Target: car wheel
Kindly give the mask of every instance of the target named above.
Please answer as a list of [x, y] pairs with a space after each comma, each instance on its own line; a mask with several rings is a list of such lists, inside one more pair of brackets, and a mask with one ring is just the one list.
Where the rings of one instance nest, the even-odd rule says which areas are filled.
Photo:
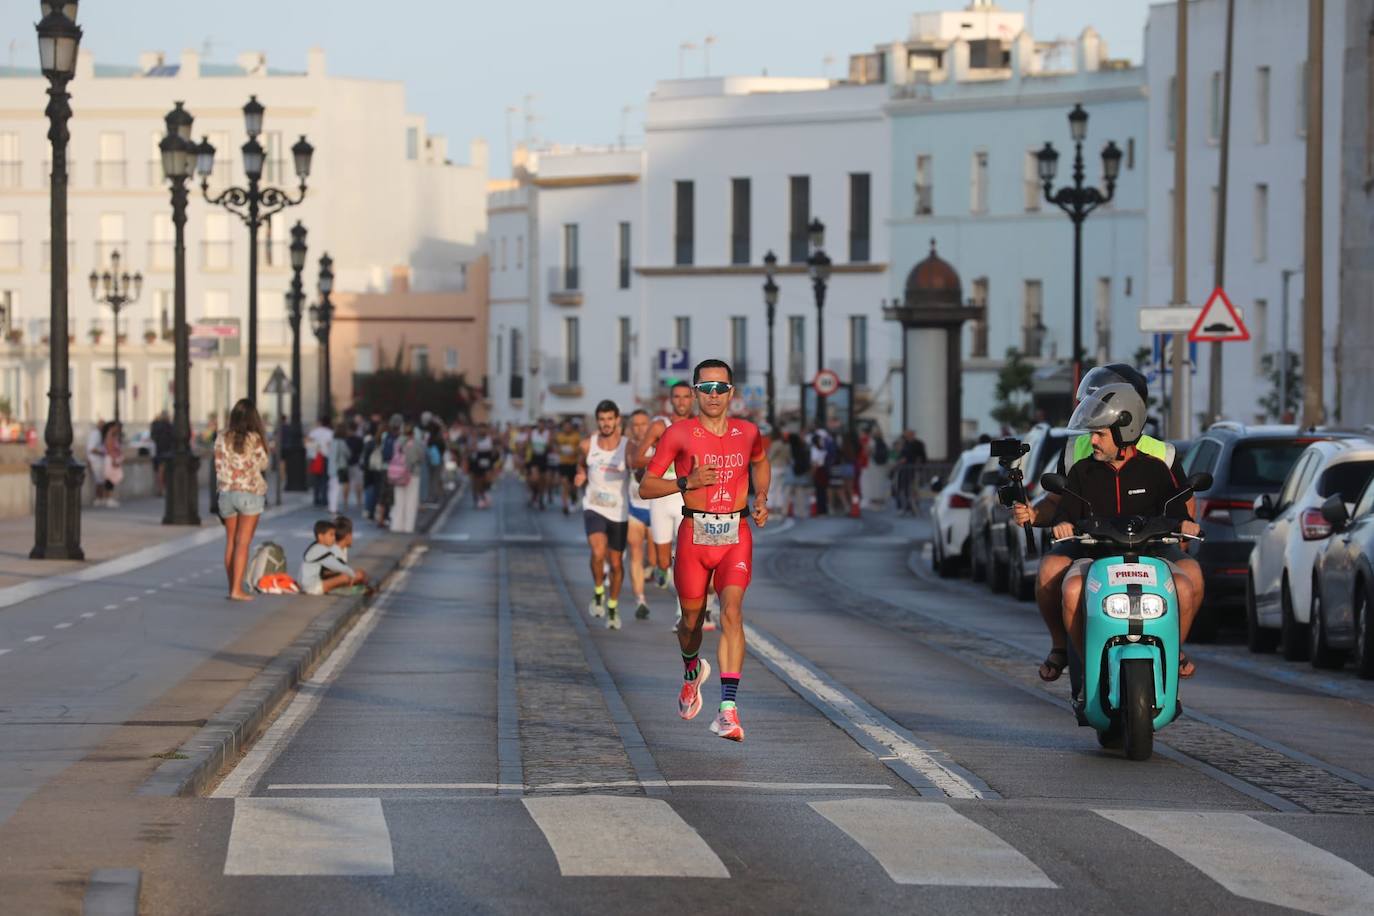
[[931, 567], [933, 571], [938, 573], [941, 567], [940, 552], [940, 544], [942, 539], [938, 529], [934, 532], [935, 536], [931, 543]]
[[1374, 621], [1370, 621], [1372, 604], [1365, 584], [1358, 582], [1352, 603], [1352, 610], [1355, 633], [1354, 665], [1357, 675], [1364, 679], [1374, 679]]
[[1252, 653], [1269, 653], [1274, 651], [1278, 644], [1279, 633], [1273, 629], [1261, 627], [1258, 620], [1253, 574], [1247, 575], [1245, 599], [1245, 611], [1247, 630], [1247, 646]]
[[1009, 575], [1007, 563], [999, 562], [990, 540], [987, 546], [988, 558], [988, 583], [991, 590], [996, 593], [1006, 592]]
[[1340, 669], [1344, 665], [1346, 654], [1344, 650], [1333, 649], [1328, 645], [1325, 629], [1323, 608], [1319, 590], [1314, 582], [1309, 631], [1309, 654], [1312, 667], [1320, 669]]
[[1298, 623], [1294, 615], [1291, 594], [1287, 577], [1285, 576], [1282, 583], [1280, 596], [1281, 610], [1281, 628], [1280, 637], [1282, 658], [1289, 661], [1303, 661], [1307, 659], [1310, 646], [1307, 626]]

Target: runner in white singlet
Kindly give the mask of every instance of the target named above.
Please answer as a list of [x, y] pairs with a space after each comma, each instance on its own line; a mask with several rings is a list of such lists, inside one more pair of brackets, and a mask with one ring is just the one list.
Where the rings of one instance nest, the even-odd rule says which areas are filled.
[[[623, 553], [627, 542], [630, 470], [626, 454], [627, 440], [622, 436], [620, 411], [613, 401], [603, 400], [596, 407], [597, 434], [582, 440], [578, 453], [578, 463], [574, 483], [575, 487], [587, 486], [583, 501], [584, 528], [591, 551], [590, 564], [595, 595], [588, 609], [592, 617], [606, 616], [607, 629], [620, 629], [618, 599], [623, 577]], [[610, 582], [608, 590], [604, 582], [605, 565], [610, 562]]]

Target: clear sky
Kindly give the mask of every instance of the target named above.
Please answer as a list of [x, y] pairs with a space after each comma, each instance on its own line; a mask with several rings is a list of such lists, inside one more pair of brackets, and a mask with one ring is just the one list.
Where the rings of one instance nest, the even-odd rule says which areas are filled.
[[[528, 95], [532, 136], [555, 143], [616, 143], [623, 130], [634, 143], [640, 133], [643, 102], [656, 80], [705, 73], [704, 38], [714, 36], [708, 59], [711, 73], [842, 76], [850, 54], [907, 36], [912, 12], [962, 8], [966, 0], [848, 0], [844, 2], [781, 0], [524, 0], [481, 3], [463, 0], [91, 0], [80, 5], [84, 44], [101, 62], [134, 64], [141, 50], [164, 50], [173, 61], [186, 46], [204, 50], [208, 61], [231, 63], [242, 50], [261, 50], [275, 68], [303, 70], [308, 47], [324, 47], [332, 74], [404, 81], [410, 110], [426, 116], [432, 132], [447, 135], [454, 159], [465, 160], [467, 142], [481, 136], [491, 144], [493, 176], [505, 175], [507, 129], [518, 140], [526, 131], [523, 108]], [[1002, 8], [1030, 13], [1033, 33], [1040, 39], [1076, 36], [1086, 24], [1098, 29], [1112, 56], [1141, 60], [1147, 0], [1001, 0]], [[34, 66], [37, 0], [0, 1], [0, 29], [10, 60], [21, 66]], [[688, 41], [698, 49], [679, 50]]]

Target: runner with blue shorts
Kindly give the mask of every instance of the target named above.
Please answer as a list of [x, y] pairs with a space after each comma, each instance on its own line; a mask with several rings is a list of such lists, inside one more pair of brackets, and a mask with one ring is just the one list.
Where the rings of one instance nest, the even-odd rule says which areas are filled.
[[[636, 619], [644, 620], [649, 618], [650, 612], [645, 596], [646, 568], [646, 544], [650, 543], [651, 501], [642, 499], [639, 495], [640, 482], [645, 472], [641, 469], [633, 473], [629, 486], [629, 518], [627, 540], [629, 551], [630, 578], [637, 604], [635, 612]], [[651, 422], [648, 413], [642, 409], [637, 409], [629, 416], [629, 444], [627, 454], [637, 454], [638, 445], [649, 433]]]

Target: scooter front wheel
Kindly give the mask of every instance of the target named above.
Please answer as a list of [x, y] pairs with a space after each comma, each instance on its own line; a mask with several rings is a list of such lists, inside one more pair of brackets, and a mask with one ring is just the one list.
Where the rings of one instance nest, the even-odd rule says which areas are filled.
[[1148, 760], [1152, 754], [1154, 709], [1155, 703], [1152, 663], [1145, 659], [1126, 659], [1122, 664], [1121, 707], [1121, 721], [1124, 751], [1127, 758], [1136, 761]]

